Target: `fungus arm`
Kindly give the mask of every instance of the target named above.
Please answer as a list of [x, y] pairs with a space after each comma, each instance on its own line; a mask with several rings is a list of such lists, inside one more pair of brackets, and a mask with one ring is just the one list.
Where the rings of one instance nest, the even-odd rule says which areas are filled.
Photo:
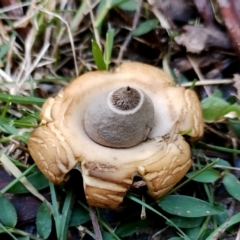
[[127, 191], [130, 187], [133, 181], [133, 177], [136, 169], [134, 167], [126, 169], [120, 168], [115, 165], [111, 165], [104, 163], [84, 161], [84, 159], [81, 163], [81, 167], [83, 176], [84, 184], [84, 188], [87, 201], [90, 205], [103, 208], [113, 208], [111, 209], [117, 208], [122, 201]]
[[138, 171], [147, 185], [149, 195], [156, 199], [161, 197], [174, 187], [174, 185], [178, 183], [185, 175], [191, 166], [191, 162], [190, 149], [189, 145], [185, 142], [182, 136], [177, 134], [174, 134], [168, 139], [161, 138], [161, 143], [163, 146], [162, 151], [164, 152], [159, 152], [160, 156], [157, 161], [147, 165], [143, 165], [138, 167]]
[[195, 92], [187, 88], [184, 92], [184, 100], [182, 108], [182, 114], [181, 114], [178, 128], [180, 133], [189, 130], [189, 133], [186, 133], [193, 139], [191, 140], [196, 140], [202, 137], [204, 129], [204, 125], [201, 106], [197, 96]]
[[55, 184], [57, 184], [63, 181], [67, 173], [75, 166], [77, 162], [68, 143], [65, 140], [65, 139], [54, 123], [51, 123], [46, 125], [42, 125], [33, 131], [28, 141], [28, 145], [29, 151], [34, 160], [39, 168], [49, 180]]

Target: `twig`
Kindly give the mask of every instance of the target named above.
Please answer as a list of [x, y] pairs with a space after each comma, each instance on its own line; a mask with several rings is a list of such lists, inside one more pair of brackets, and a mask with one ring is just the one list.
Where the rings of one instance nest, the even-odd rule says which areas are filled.
[[[235, 48], [238, 58], [240, 58], [240, 23], [238, 20], [238, 14], [235, 10], [233, 5], [233, 1], [230, 0], [217, 0], [218, 6], [219, 4], [219, 9], [223, 19], [225, 25], [228, 31], [229, 35], [230, 38], [234, 48]], [[239, 0], [233, 0], [238, 3], [239, 6]]]
[[[146, 219], [146, 208], [143, 204], [141, 210], [141, 215], [140, 216], [142, 220]], [[143, 194], [142, 197], [142, 201], [145, 202], [145, 199]]]
[[[128, 45], [132, 38], [132, 32], [130, 32], [124, 42], [120, 48], [120, 51], [118, 56], [117, 63], [120, 63], [122, 59], [124, 53]], [[135, 30], [139, 21], [141, 10], [142, 0], [139, 0], [138, 3], [138, 7], [135, 14], [132, 27], [132, 31]]]
[[[151, 9], [154, 14], [159, 21], [161, 25], [162, 28], [166, 29], [167, 32], [170, 37], [170, 33], [169, 30], [173, 27], [174, 27], [172, 22], [168, 19], [167, 18], [156, 6], [156, 4], [155, 0], [148, 0], [148, 2], [152, 9]], [[162, 9], [161, 9], [162, 11], [164, 10]]]
[[[194, 85], [197, 86], [210, 85], [225, 84], [229, 84], [234, 83], [234, 80], [232, 79], [203, 79], [200, 81], [196, 81]], [[190, 87], [192, 86], [192, 82], [187, 82], [189, 83], [181, 83], [181, 86], [186, 87]]]
[[75, 47], [74, 41], [71, 30], [68, 23], [64, 18], [59, 15], [49, 11], [47, 9], [40, 7], [39, 6], [39, 10], [45, 13], [55, 17], [62, 21], [64, 24], [67, 30], [68, 34], [71, 47], [73, 56], [74, 63], [76, 75], [77, 77], [79, 74], [79, 72], [77, 62]]
[[90, 16], [93, 28], [95, 39], [100, 49], [102, 50], [102, 49], [99, 33], [97, 27], [95, 25], [95, 20], [91, 4], [90, 0], [87, 0], [87, 3], [90, 10], [89, 9], [90, 15]]
[[[196, 59], [189, 54], [188, 53], [187, 57], [189, 61], [197, 75], [200, 81], [202, 81], [204, 78], [203, 74], [202, 74], [200, 69], [199, 68], [198, 64], [196, 63]], [[209, 88], [209, 86], [204, 86], [204, 88], [208, 96], [211, 96], [211, 92]]]
[[236, 238], [236, 240], [240, 240], [240, 226], [239, 226]]
[[96, 240], [103, 240], [99, 224], [97, 216], [95, 207], [89, 206], [89, 213], [93, 226], [96, 237]]

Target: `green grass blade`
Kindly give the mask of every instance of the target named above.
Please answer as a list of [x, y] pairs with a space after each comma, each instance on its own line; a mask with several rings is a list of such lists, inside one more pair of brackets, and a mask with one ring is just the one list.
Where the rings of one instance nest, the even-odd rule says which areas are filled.
[[107, 71], [109, 69], [109, 65], [111, 62], [112, 51], [113, 47], [114, 35], [114, 29], [109, 29], [106, 35], [106, 43], [104, 55], [104, 59], [106, 66]]
[[72, 207], [75, 197], [75, 195], [73, 193], [72, 189], [67, 192], [67, 193], [63, 207], [61, 215], [60, 228], [61, 233], [60, 236], [60, 240], [64, 240], [67, 239], [67, 235], [68, 229], [71, 213]]
[[100, 49], [100, 48], [97, 43], [93, 40], [92, 41], [92, 51], [95, 62], [97, 66], [98, 70], [107, 70], [106, 65], [104, 61], [103, 55], [101, 50]]
[[35, 97], [16, 96], [13, 95], [0, 93], [0, 101], [7, 102], [15, 103], [20, 104], [35, 104], [42, 105], [45, 101], [44, 99]]
[[50, 182], [49, 182], [51, 197], [52, 207], [53, 211], [53, 215], [55, 223], [56, 228], [57, 238], [60, 240], [59, 235], [60, 237], [60, 215], [58, 210], [58, 206], [59, 202], [58, 204], [55, 188], [54, 185]]
[[240, 213], [238, 213], [228, 219], [227, 220], [227, 221], [223, 223], [223, 224], [213, 231], [211, 235], [207, 237], [209, 238], [205, 239], [208, 240], [218, 239], [219, 236], [220, 238], [219, 234], [225, 232], [226, 229], [240, 222]]
[[166, 220], [169, 223], [176, 229], [177, 229], [179, 233], [183, 236], [185, 240], [190, 240], [186, 234], [179, 228], [169, 219], [163, 215], [155, 209], [144, 202], [140, 200], [134, 196], [129, 194], [127, 194], [126, 197], [136, 202], [150, 210]]

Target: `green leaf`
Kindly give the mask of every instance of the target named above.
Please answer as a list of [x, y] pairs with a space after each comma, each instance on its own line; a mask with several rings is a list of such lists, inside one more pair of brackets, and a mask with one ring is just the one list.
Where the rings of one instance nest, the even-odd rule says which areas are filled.
[[211, 204], [202, 200], [193, 197], [178, 195], [171, 195], [164, 198], [158, 202], [159, 205], [162, 209], [171, 214], [186, 217], [199, 217], [212, 215], [224, 213], [222, 209], [218, 208]]
[[198, 225], [197, 227], [185, 229], [187, 230], [185, 231], [188, 237], [193, 240], [197, 239], [198, 233], [199, 235], [200, 228]]
[[114, 238], [113, 237], [109, 232], [103, 231], [102, 234], [103, 239], [106, 240], [113, 240]]
[[236, 176], [230, 173], [226, 173], [223, 178], [223, 181], [222, 181], [225, 188], [230, 195], [239, 201], [240, 201], [240, 184], [239, 180], [235, 177]]
[[12, 228], [16, 226], [17, 222], [17, 214], [15, 209], [13, 205], [6, 197], [2, 196], [0, 196], [0, 222], [5, 226], [10, 227]]
[[[199, 182], [209, 183], [213, 182], [217, 180], [221, 177], [221, 174], [217, 171], [211, 168], [212, 169], [207, 169], [200, 173], [191, 180], [193, 180]], [[197, 174], [200, 170], [196, 170], [196, 171], [189, 172], [189, 173], [185, 175], [189, 178], [190, 178]]]
[[223, 98], [223, 94], [221, 90], [217, 88], [218, 89], [215, 89], [212, 95], [213, 97], [222, 98]]
[[[151, 211], [155, 213], [166, 220], [168, 223], [170, 220], [168, 218], [154, 208], [144, 202], [140, 200], [134, 196], [129, 194], [126, 194], [126, 197], [140, 204], [145, 207]], [[182, 230], [172, 223], [173, 227], [179, 232], [179, 234], [185, 238], [183, 239], [189, 240], [189, 239], [186, 235]]]
[[203, 112], [204, 119], [208, 121], [214, 121], [222, 117], [229, 106], [229, 103], [228, 103], [224, 100], [220, 98], [214, 97], [210, 97], [203, 99], [201, 103]]
[[136, 232], [141, 230], [142, 229], [152, 225], [153, 224], [153, 220], [149, 218], [145, 218], [147, 219], [141, 220], [142, 219], [135, 221], [127, 221], [119, 225], [119, 226], [116, 231], [116, 234], [121, 237], [125, 237], [131, 235]]
[[216, 158], [211, 158], [212, 162], [213, 161], [219, 160], [218, 161], [215, 165], [218, 165], [227, 167], [231, 167], [231, 164], [227, 161], [222, 159]]
[[231, 112], [234, 112], [238, 115], [236, 116], [240, 116], [240, 106], [237, 104], [233, 104], [231, 105], [225, 110], [224, 115]]
[[176, 237], [172, 237], [172, 238], [167, 239], [169, 240], [184, 240], [184, 238]]
[[225, 232], [226, 229], [240, 222], [240, 213], [238, 213], [236, 214], [230, 218], [224, 223], [212, 232], [206, 239], [206, 240], [210, 240], [217, 239], [217, 237], [220, 231], [221, 232]]
[[223, 208], [224, 209], [224, 213], [217, 215], [215, 215], [215, 221], [217, 222], [218, 226], [219, 226], [225, 222], [230, 217], [227, 209], [225, 205], [224, 207], [224, 204], [216, 203], [217, 208], [219, 206]]
[[152, 20], [148, 20], [140, 24], [136, 29], [132, 31], [132, 35], [135, 36], [140, 36], [145, 34], [149, 32], [154, 29], [158, 25], [159, 21], [156, 19], [150, 19]]
[[23, 237], [19, 237], [16, 239], [21, 240], [30, 240], [29, 236], [25, 236]]
[[84, 208], [79, 205], [75, 206], [73, 207], [75, 208], [73, 208], [69, 223], [69, 227], [82, 225], [82, 224], [87, 222], [91, 219], [90, 218], [88, 211], [84, 209]]
[[[37, 190], [41, 190], [49, 186], [49, 182], [44, 175], [40, 172], [35, 172], [35, 173], [28, 175], [27, 178]], [[6, 192], [18, 194], [27, 193], [29, 192], [21, 182], [19, 182], [17, 183]]]
[[[190, 218], [175, 216], [169, 220], [171, 220], [171, 222], [172, 222], [180, 228], [192, 228], [197, 227], [201, 225], [204, 219], [203, 217], [195, 218]], [[168, 224], [171, 225], [171, 224], [172, 223]]]
[[38, 233], [42, 238], [47, 239], [49, 236], [51, 232], [52, 226], [51, 210], [46, 202], [44, 201], [41, 205], [37, 214], [36, 224]]
[[[111, 8], [114, 7], [116, 7], [124, 3], [130, 1], [128, 0], [112, 0], [111, 3]], [[108, 0], [103, 0], [106, 1]]]
[[240, 138], [240, 120], [238, 119], [229, 119], [231, 118], [227, 119], [228, 123], [228, 125], [231, 131], [239, 138]]
[[129, 0], [125, 2], [118, 5], [119, 8], [125, 11], [135, 11], [137, 8], [138, 4], [136, 0]]
[[92, 51], [95, 62], [97, 66], [98, 70], [105, 70], [107, 69], [106, 65], [104, 61], [104, 58], [101, 50], [97, 43], [93, 40], [92, 41]]
[[203, 112], [204, 119], [208, 121], [215, 121], [219, 119], [229, 112], [235, 112], [239, 117], [240, 115], [240, 106], [236, 104], [230, 104], [226, 101], [220, 98], [216, 97], [207, 97], [209, 98], [205, 98], [201, 103]]

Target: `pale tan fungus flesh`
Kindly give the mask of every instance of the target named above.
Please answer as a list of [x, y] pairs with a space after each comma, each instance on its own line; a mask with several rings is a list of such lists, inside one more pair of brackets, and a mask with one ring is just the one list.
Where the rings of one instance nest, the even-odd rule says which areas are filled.
[[[86, 198], [90, 205], [107, 208], [115, 208], [119, 206], [132, 183], [134, 175], [138, 173], [147, 184], [148, 192], [153, 198], [158, 199], [174, 187], [191, 167], [191, 157], [190, 148], [181, 135], [185, 131], [190, 131], [186, 134], [193, 139], [199, 139], [203, 133], [203, 122], [202, 113], [199, 101], [195, 93], [191, 90], [175, 86], [171, 77], [159, 69], [142, 63], [126, 62], [112, 72], [102, 71], [89, 72], [79, 77], [59, 93], [56, 97], [48, 99], [43, 106], [40, 117], [41, 125], [33, 131], [28, 142], [29, 151], [39, 168], [51, 182], [57, 184], [63, 181], [66, 174], [80, 161]], [[152, 100], [154, 111], [154, 125], [148, 136], [148, 139], [135, 146], [127, 148], [112, 148], [103, 146], [93, 141], [86, 132], [84, 126], [84, 117], [88, 106], [102, 94], [127, 86], [138, 89], [145, 93]]]

